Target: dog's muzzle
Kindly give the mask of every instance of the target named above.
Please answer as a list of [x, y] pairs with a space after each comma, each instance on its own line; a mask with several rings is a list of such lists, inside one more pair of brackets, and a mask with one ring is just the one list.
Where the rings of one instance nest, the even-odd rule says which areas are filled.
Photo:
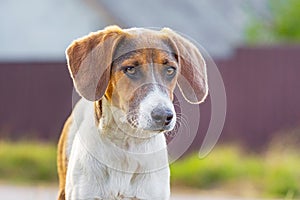
[[155, 131], [168, 131], [173, 129], [175, 125], [176, 121], [176, 115], [173, 103], [166, 93], [165, 93], [158, 89], [154, 89], [153, 91], [148, 93], [145, 98], [141, 101], [139, 105], [138, 120], [139, 128], [146, 130]]

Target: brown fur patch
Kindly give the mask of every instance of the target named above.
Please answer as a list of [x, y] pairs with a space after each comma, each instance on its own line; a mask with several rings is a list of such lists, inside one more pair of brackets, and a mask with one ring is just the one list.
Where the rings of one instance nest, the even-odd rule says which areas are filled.
[[178, 76], [178, 82], [179, 88], [185, 98], [189, 103], [198, 104], [204, 101], [208, 93], [208, 85], [206, 67], [205, 61], [202, 55], [195, 45], [188, 40], [176, 33], [170, 29], [165, 28], [162, 30], [169, 38], [169, 44], [171, 45], [175, 52], [179, 62], [181, 73], [180, 71], [181, 76]]
[[57, 167], [59, 179], [59, 195], [58, 200], [65, 200], [65, 190], [66, 178], [67, 168], [68, 162], [66, 154], [66, 144], [68, 136], [70, 126], [72, 123], [72, 117], [70, 116], [65, 123], [60, 137], [58, 145], [57, 158]]
[[105, 29], [101, 31], [95, 32], [88, 35], [75, 41], [68, 47], [66, 51], [69, 69], [74, 82], [76, 88], [80, 95], [89, 100], [94, 101], [98, 100], [102, 97], [105, 92], [108, 83], [110, 78], [110, 69], [112, 62], [112, 58], [114, 50], [119, 41], [124, 35], [121, 28], [114, 26]]
[[100, 99], [99, 101], [95, 101], [94, 104], [95, 121], [96, 126], [98, 126], [100, 121], [101, 115], [102, 117], [102, 102]]

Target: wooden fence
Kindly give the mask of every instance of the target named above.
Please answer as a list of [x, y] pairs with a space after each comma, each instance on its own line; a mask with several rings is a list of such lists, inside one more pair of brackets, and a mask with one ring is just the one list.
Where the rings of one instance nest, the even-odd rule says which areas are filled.
[[[274, 134], [278, 131], [295, 127], [300, 127], [300, 47], [281, 47], [238, 48], [232, 58], [225, 60], [217, 60], [216, 62], [224, 81], [227, 97], [227, 114], [224, 128], [220, 140], [223, 142], [235, 140], [241, 142], [251, 148], [259, 148], [268, 143]], [[0, 138], [7, 138], [11, 139], [28, 138], [48, 139], [54, 141], [58, 139], [64, 121], [71, 111], [72, 99], [72, 83], [65, 62], [0, 63]], [[198, 148], [206, 132], [210, 117], [210, 103], [208, 99], [201, 107], [201, 121], [197, 137], [192, 146], [193, 150]]]

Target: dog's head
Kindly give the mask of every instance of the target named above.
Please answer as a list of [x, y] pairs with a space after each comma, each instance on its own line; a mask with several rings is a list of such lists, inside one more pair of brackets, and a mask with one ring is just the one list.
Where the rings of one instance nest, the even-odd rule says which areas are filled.
[[[206, 69], [205, 62], [202, 56], [195, 46], [187, 40], [173, 31], [167, 28], [157, 31], [142, 28], [122, 29], [116, 26], [110, 26], [103, 30], [88, 35], [75, 41], [68, 47], [66, 51], [69, 69], [78, 93], [87, 100], [98, 102], [103, 98], [113, 107], [118, 108], [124, 114], [126, 123], [130, 124], [132, 128], [154, 131], [163, 131], [173, 129], [176, 121], [176, 116], [173, 104], [173, 92], [177, 84], [186, 101], [194, 104], [201, 103], [205, 98], [208, 91]], [[96, 106], [96, 113], [99, 113], [101, 108]]]

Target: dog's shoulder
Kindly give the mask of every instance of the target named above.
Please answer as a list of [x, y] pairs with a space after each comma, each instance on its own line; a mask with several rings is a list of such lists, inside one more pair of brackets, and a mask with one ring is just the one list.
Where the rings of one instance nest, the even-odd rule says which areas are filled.
[[93, 108], [93, 102], [91, 102], [82, 98], [76, 104], [73, 109], [71, 116], [71, 120], [72, 120], [69, 128], [66, 140], [66, 152], [67, 158], [69, 158], [71, 151], [74, 139], [79, 129], [83, 126], [92, 126], [94, 125], [94, 121], [93, 115], [94, 117]]

